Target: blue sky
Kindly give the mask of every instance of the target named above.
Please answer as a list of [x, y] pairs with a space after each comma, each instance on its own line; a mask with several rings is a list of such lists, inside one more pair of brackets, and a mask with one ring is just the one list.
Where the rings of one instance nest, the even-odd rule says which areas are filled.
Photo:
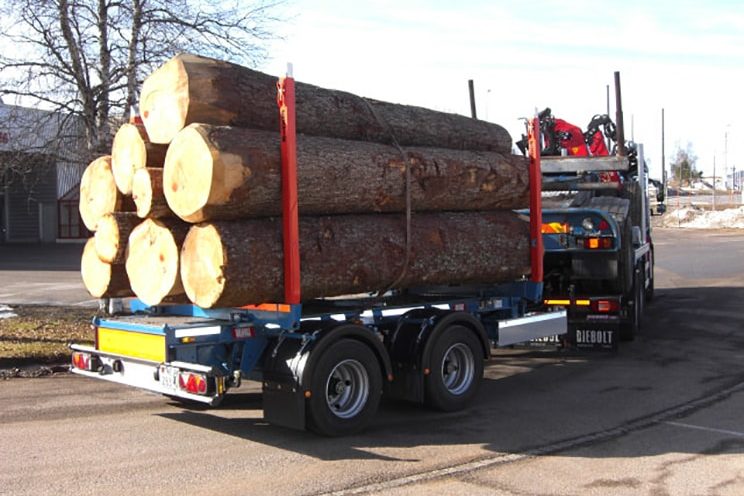
[[373, 98], [469, 115], [467, 79], [475, 79], [478, 117], [504, 125], [517, 140], [523, 128], [518, 118], [550, 105], [555, 114], [584, 128], [593, 114], [606, 112], [606, 84], [612, 85], [614, 70], [621, 71], [626, 137], [633, 131], [636, 141], [643, 143], [653, 176], [661, 177], [661, 109], [665, 107], [667, 168], [676, 148], [691, 143], [701, 169], [712, 175], [714, 154], [720, 176], [724, 166], [744, 168], [744, 1], [672, 1], [550, 1], [462, 1], [456, 2], [405, 0], [391, 1], [330, 1], [290, 0], [284, 10], [293, 19], [281, 25], [279, 34], [285, 38], [271, 44], [271, 58], [260, 69], [279, 76], [291, 61], [297, 80]]

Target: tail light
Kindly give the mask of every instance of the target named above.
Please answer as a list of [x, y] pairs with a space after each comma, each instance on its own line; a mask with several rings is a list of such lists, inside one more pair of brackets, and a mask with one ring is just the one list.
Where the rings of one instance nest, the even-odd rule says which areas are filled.
[[76, 351], [72, 353], [71, 361], [74, 368], [81, 370], [90, 371], [94, 371], [99, 369], [100, 365], [100, 361], [98, 357], [87, 353]]
[[192, 372], [181, 372], [179, 375], [178, 382], [180, 389], [193, 394], [206, 395], [208, 390], [206, 375]]
[[620, 305], [618, 300], [606, 299], [601, 299], [599, 300], [595, 300], [591, 302], [591, 310], [598, 313], [603, 313], [618, 312], [620, 309]]
[[609, 237], [592, 237], [586, 238], [583, 241], [584, 248], [592, 250], [597, 249], [611, 249], [613, 246], [613, 238]]

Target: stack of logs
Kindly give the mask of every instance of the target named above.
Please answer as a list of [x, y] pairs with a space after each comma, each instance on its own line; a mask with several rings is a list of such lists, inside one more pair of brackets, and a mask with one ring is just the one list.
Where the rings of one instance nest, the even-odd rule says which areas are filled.
[[[283, 300], [280, 144], [275, 78], [231, 63], [185, 54], [170, 60], [144, 80], [139, 110], [144, 124], [125, 124], [116, 132], [111, 155], [96, 159], [87, 167], [81, 182], [80, 209], [82, 220], [96, 235], [86, 244], [82, 260], [82, 279], [93, 297], [136, 296], [151, 306], [164, 301], [190, 301], [204, 308], [238, 306]], [[511, 138], [501, 126], [452, 114], [361, 98], [351, 94], [300, 83], [296, 84], [298, 189], [300, 221], [301, 288], [304, 299], [381, 290], [395, 282], [397, 288], [431, 285], [504, 282], [515, 279], [529, 272], [528, 225], [511, 210], [528, 206], [528, 169], [525, 159], [511, 154]], [[405, 213], [407, 194], [413, 211], [409, 231]]]

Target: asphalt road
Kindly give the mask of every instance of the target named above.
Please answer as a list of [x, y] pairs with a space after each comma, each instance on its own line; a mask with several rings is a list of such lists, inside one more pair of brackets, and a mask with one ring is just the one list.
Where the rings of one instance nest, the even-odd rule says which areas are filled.
[[83, 244], [40, 244], [0, 244], [0, 304], [30, 304], [95, 307], [99, 304], [84, 288], [80, 274], [80, 262]]
[[473, 406], [463, 412], [442, 414], [403, 404], [384, 403], [376, 420], [365, 433], [347, 438], [327, 439], [268, 425], [261, 418], [259, 389], [253, 383], [236, 391], [217, 409], [188, 408], [163, 398], [122, 386], [67, 375], [0, 381], [0, 494], [16, 495], [77, 494], [163, 494], [280, 495], [334, 492], [338, 494], [555, 494], [744, 495], [744, 313], [740, 307], [744, 294], [744, 233], [657, 230], [657, 296], [649, 308], [641, 335], [633, 343], [623, 343], [619, 354], [581, 354], [539, 350], [500, 350], [486, 368], [486, 379]]

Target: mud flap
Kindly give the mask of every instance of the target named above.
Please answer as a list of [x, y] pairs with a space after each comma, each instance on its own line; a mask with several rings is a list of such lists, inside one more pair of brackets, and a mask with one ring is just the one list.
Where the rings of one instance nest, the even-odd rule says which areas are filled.
[[293, 378], [287, 378], [290, 380], [283, 380], [276, 378], [263, 380], [263, 407], [264, 417], [270, 424], [301, 430], [305, 430], [305, 399], [302, 393], [298, 388]]
[[265, 358], [262, 365], [263, 379], [262, 383], [264, 419], [272, 424], [302, 430], [306, 429], [306, 400], [297, 379], [297, 359], [301, 341], [296, 339], [288, 339], [278, 343], [275, 339], [270, 341], [264, 354]]

